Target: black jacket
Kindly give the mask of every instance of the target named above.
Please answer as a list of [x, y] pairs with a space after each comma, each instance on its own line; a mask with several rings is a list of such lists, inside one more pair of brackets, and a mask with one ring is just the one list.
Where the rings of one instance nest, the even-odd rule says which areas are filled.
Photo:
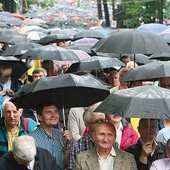
[[[35, 170], [59, 170], [61, 169], [57, 166], [55, 158], [45, 149], [37, 147], [37, 153], [35, 158], [34, 169]], [[0, 170], [27, 170], [27, 167], [22, 165], [19, 165], [15, 159], [14, 160], [13, 152], [11, 151], [9, 151], [0, 158]]]
[[134, 155], [135, 159], [137, 164], [138, 170], [149, 170], [151, 165], [153, 161], [158, 160], [156, 159], [166, 158], [166, 149], [164, 144], [160, 142], [157, 142], [157, 146], [153, 155], [151, 155], [153, 156], [149, 155], [148, 160], [148, 164], [144, 164], [141, 162], [139, 160], [142, 150], [142, 145], [139, 139], [138, 142], [136, 144], [132, 145], [125, 149], [125, 151], [126, 151]]

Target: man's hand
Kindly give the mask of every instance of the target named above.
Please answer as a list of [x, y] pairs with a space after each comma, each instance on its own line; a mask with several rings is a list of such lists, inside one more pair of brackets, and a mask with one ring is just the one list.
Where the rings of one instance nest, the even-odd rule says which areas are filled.
[[7, 89], [6, 91], [6, 95], [10, 96], [10, 97], [14, 95], [14, 93], [11, 89]]
[[146, 143], [142, 146], [142, 150], [141, 155], [139, 160], [141, 160], [139, 161], [145, 164], [147, 164], [147, 162], [149, 154], [151, 154], [152, 150], [152, 144], [149, 142]]
[[64, 132], [63, 130], [63, 138], [65, 142], [70, 142], [72, 139], [73, 138], [71, 132], [69, 130], [65, 130]]

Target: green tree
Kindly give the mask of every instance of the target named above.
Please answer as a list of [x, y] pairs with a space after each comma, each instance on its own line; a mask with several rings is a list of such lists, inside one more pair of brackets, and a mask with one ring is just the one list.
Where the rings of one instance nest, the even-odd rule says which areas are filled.
[[128, 28], [132, 28], [136, 27], [140, 25], [140, 22], [144, 15], [144, 12], [143, 3], [138, 1], [136, 2], [132, 1], [134, 2], [130, 1], [129, 3], [129, 0], [123, 0], [122, 7], [123, 10], [125, 14], [126, 22], [128, 23], [126, 23]]

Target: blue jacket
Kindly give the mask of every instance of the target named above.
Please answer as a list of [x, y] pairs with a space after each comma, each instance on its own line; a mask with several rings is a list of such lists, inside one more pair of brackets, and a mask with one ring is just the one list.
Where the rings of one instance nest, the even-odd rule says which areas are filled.
[[[8, 152], [8, 136], [7, 129], [4, 122], [4, 117], [3, 117], [1, 118], [0, 119], [0, 157], [7, 152]], [[28, 119], [28, 130], [24, 129], [24, 121], [23, 117], [21, 117], [21, 121], [19, 131], [19, 136], [25, 135], [32, 131], [36, 128], [37, 124], [36, 122], [31, 119]]]

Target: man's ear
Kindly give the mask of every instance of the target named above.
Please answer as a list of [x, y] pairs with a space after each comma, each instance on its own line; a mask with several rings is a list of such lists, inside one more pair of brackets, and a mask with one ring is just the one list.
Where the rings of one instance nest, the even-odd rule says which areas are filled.
[[40, 122], [42, 121], [42, 116], [38, 114], [37, 113], [37, 117]]

